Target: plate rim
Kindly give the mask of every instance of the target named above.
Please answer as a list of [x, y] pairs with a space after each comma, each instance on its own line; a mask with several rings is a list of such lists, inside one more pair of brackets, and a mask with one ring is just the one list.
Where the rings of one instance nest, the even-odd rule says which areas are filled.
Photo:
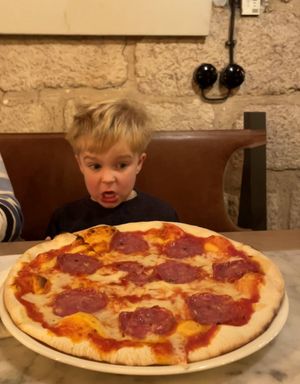
[[[250, 355], [261, 349], [272, 341], [280, 332], [284, 326], [287, 320], [289, 311], [289, 299], [285, 291], [280, 308], [272, 321], [266, 330], [255, 339], [235, 350], [213, 358], [191, 363], [184, 365], [150, 366], [127, 366], [95, 361], [70, 355], [54, 349], [45, 345], [19, 329], [14, 323], [6, 309], [4, 302], [3, 293], [4, 289], [1, 285], [0, 298], [0, 318], [10, 334], [26, 347], [38, 354], [58, 362], [85, 369], [99, 372], [126, 375], [154, 376], [159, 375], [171, 375], [197, 372], [219, 367], [237, 361]], [[8, 273], [10, 268], [1, 272]], [[3, 281], [6, 278], [2, 276]]]

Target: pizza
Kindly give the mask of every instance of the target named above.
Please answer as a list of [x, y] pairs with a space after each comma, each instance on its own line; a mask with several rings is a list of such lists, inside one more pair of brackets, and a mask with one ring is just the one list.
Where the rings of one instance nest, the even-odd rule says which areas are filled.
[[136, 366], [186, 364], [212, 358], [241, 347], [261, 334], [269, 326], [280, 307], [284, 294], [284, 282], [278, 267], [263, 254], [246, 245], [231, 240], [210, 230], [186, 224], [154, 221], [131, 223], [113, 227], [104, 225], [94, 227], [74, 233], [64, 233], [30, 248], [17, 261], [10, 271], [4, 286], [4, 299], [5, 307], [15, 325], [24, 332], [53, 349], [78, 357], [109, 363]]

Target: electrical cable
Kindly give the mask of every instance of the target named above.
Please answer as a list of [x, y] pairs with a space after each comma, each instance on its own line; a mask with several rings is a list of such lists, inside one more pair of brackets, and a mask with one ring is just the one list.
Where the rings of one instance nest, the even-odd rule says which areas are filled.
[[224, 101], [230, 96], [231, 92], [231, 90], [229, 89], [227, 90], [227, 94], [221, 97], [217, 97], [211, 98], [206, 96], [205, 91], [205, 90], [201, 88], [201, 94], [203, 98], [207, 101], [211, 101], [216, 102]]
[[229, 32], [229, 38], [225, 44], [229, 49], [229, 63], [232, 64], [234, 63], [234, 49], [236, 42], [234, 39], [235, 18], [235, 0], [229, 0], [229, 4], [231, 11], [230, 19]]
[[198, 85], [200, 87], [202, 96], [206, 101], [217, 102], [225, 101], [230, 95], [232, 89], [240, 85], [244, 81], [245, 73], [242, 67], [234, 63], [234, 49], [236, 44], [236, 40], [234, 40], [235, 18], [236, 8], [236, 0], [229, 0], [230, 13], [229, 30], [228, 39], [224, 45], [229, 48], [229, 65], [221, 72], [220, 77], [220, 84], [227, 88], [227, 93], [220, 97], [211, 98], [206, 96], [205, 89], [213, 85], [217, 78], [217, 73], [215, 68], [213, 65], [205, 63], [200, 65], [196, 70], [194, 74], [194, 80]]

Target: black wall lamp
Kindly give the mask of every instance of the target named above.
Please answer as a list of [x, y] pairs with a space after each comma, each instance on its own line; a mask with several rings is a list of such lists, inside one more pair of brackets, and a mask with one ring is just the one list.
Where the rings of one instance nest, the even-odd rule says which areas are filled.
[[208, 101], [217, 102], [223, 101], [227, 99], [231, 94], [231, 90], [241, 85], [245, 78], [245, 72], [243, 68], [239, 65], [235, 63], [233, 58], [234, 54], [234, 49], [236, 42], [233, 37], [234, 33], [235, 12], [236, 8], [236, 0], [229, 0], [230, 9], [231, 13], [230, 21], [229, 34], [229, 38], [225, 45], [229, 48], [229, 64], [221, 71], [219, 79], [220, 85], [227, 88], [227, 93], [221, 97], [211, 98], [207, 97], [205, 91], [209, 88], [216, 82], [218, 75], [216, 68], [211, 64], [207, 63], [203, 63], [196, 69], [194, 73], [193, 80], [200, 89], [203, 98]]

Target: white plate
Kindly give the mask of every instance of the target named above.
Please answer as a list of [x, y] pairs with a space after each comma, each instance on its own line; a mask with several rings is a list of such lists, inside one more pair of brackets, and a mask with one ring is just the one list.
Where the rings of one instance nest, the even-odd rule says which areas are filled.
[[[217, 367], [234, 362], [248, 356], [264, 347], [274, 339], [279, 333], [283, 327], [288, 317], [289, 305], [288, 298], [286, 293], [282, 304], [276, 316], [267, 330], [261, 335], [249, 343], [238, 349], [220, 356], [211, 359], [185, 365], [159, 366], [131, 366], [117, 365], [106, 363], [102, 363], [81, 358], [74, 357], [64, 353], [60, 352], [48, 347], [34, 339], [16, 327], [6, 310], [3, 300], [3, 289], [1, 289], [0, 308], [0, 315], [5, 326], [10, 333], [21, 343], [35, 352], [59, 362], [90, 370], [109, 373], [129, 375], [168, 375], [188, 373], [205, 370]], [[9, 270], [5, 271], [6, 276]]]
[[0, 286], [1, 286], [6, 277], [10, 267], [13, 265], [20, 255], [19, 254], [16, 254], [12, 255], [0, 256]]
[[[15, 262], [20, 255], [9, 255], [5, 256], [0, 256], [0, 288], [7, 275], [10, 266], [15, 263]], [[3, 325], [1, 319], [1, 314], [0, 316], [0, 339], [5, 338], [10, 336], [6, 329]]]

